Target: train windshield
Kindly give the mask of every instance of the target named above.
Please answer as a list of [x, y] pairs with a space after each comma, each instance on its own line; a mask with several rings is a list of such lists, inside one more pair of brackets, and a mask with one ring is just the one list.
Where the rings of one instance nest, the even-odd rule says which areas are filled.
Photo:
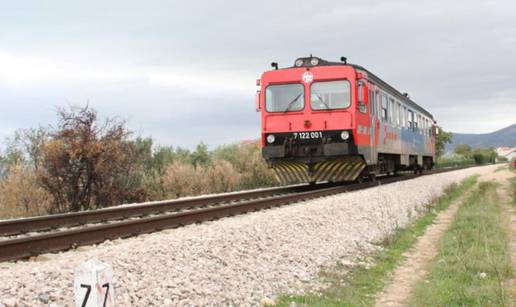
[[351, 87], [349, 81], [345, 80], [340, 80], [338, 81], [314, 82], [311, 86], [311, 94], [310, 105], [313, 110], [320, 110], [341, 109], [349, 107], [351, 103]]
[[266, 88], [266, 112], [280, 112], [299, 111], [304, 108], [304, 88], [302, 84], [284, 84], [280, 85], [271, 85]]

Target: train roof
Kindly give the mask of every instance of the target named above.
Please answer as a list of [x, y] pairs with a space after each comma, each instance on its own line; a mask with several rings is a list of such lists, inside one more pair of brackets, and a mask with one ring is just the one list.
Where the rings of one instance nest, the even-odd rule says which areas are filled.
[[[327, 61], [323, 59], [316, 57], [310, 57], [300, 58], [296, 59], [294, 66], [288, 68], [312, 67], [321, 66], [350, 66], [358, 70], [363, 71], [367, 73], [367, 77], [372, 81], [388, 90], [391, 94], [395, 95], [399, 99], [403, 101], [416, 110], [424, 114], [434, 120], [433, 115], [415, 102], [405, 95], [400, 92], [362, 66], [354, 64], [348, 63], [344, 57], [341, 58], [342, 62], [337, 62]], [[313, 59], [316, 59], [316, 64], [314, 65]]]

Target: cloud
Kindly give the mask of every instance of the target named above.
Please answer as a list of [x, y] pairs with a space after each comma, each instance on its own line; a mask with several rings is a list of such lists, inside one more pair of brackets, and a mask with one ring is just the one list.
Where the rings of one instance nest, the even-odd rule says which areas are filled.
[[275, 60], [283, 67], [291, 65], [296, 57], [314, 54], [333, 61], [344, 55], [352, 62], [366, 67], [428, 109], [445, 128], [462, 132], [488, 132], [512, 123], [516, 98], [512, 83], [516, 63], [508, 58], [516, 48], [516, 21], [512, 16], [516, 3], [512, 1], [375, 1], [371, 0], [351, 1], [323, 0], [314, 5], [312, 1], [270, 1], [250, 2], [233, 0], [204, 2], [164, 1], [100, 1], [76, 2], [54, 1], [10, 2], [2, 5], [0, 19], [0, 131], [12, 131], [17, 128], [54, 122], [55, 107], [90, 102], [102, 115], [126, 117], [130, 126], [142, 134], [153, 135], [160, 143], [192, 146], [201, 139], [212, 145], [257, 135], [260, 129], [258, 115], [254, 110], [255, 79]]

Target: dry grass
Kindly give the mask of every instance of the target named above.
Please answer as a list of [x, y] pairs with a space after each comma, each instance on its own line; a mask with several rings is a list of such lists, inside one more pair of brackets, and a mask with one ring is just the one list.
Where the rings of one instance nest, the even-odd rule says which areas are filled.
[[187, 196], [234, 191], [239, 183], [241, 176], [229, 162], [222, 160], [215, 160], [212, 165], [204, 166], [200, 165], [194, 166], [191, 164], [179, 161], [174, 161], [167, 169], [163, 179], [163, 185], [167, 198], [173, 198]]

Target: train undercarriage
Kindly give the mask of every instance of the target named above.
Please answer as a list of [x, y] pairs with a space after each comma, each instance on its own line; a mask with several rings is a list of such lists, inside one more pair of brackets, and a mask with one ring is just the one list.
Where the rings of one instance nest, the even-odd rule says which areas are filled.
[[314, 157], [304, 158], [296, 157], [277, 159], [269, 159], [268, 164], [274, 170], [278, 180], [283, 184], [327, 182], [354, 181], [360, 181], [366, 178], [374, 180], [377, 175], [392, 175], [398, 172], [408, 171], [412, 171], [416, 173], [421, 173], [434, 167], [434, 162], [431, 156], [405, 155], [407, 156], [392, 154], [378, 154], [377, 164], [373, 164], [367, 165], [363, 155], [353, 155], [337, 156], [323, 159], [322, 157], [312, 158]]

